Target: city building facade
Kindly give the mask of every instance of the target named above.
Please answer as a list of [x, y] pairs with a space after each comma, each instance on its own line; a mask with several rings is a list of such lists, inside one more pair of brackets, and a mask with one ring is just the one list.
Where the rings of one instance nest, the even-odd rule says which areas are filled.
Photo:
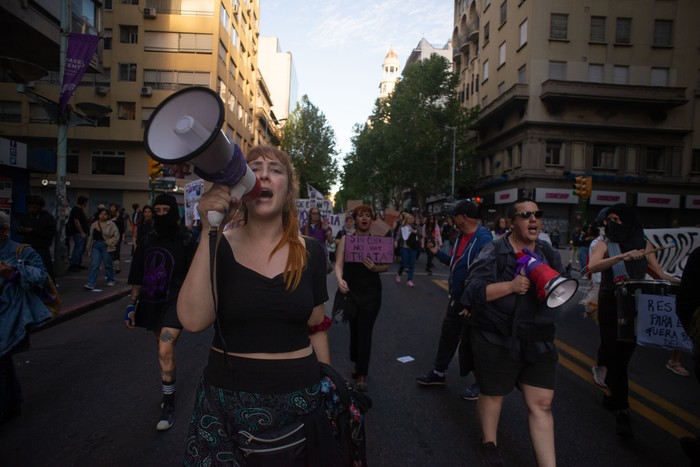
[[382, 67], [382, 77], [379, 86], [380, 91], [379, 95], [380, 99], [386, 98], [393, 92], [399, 77], [399, 61], [397, 53], [391, 47], [389, 51], [386, 55]]
[[[203, 86], [215, 90], [224, 102], [225, 116], [222, 131], [246, 152], [255, 144], [278, 142], [278, 123], [273, 116], [271, 92], [258, 68], [259, 2], [255, 0], [212, 1], [128, 0], [86, 0], [82, 2], [67, 2], [73, 32], [91, 32], [101, 36], [97, 63], [87, 71], [70, 102], [71, 106], [89, 117], [92, 109], [112, 109], [105, 115], [92, 115], [93, 125], [70, 126], [67, 136], [66, 181], [68, 197], [73, 203], [79, 194], [88, 196], [90, 213], [100, 204], [113, 202], [126, 206], [148, 203], [151, 191], [148, 174], [148, 157], [143, 143], [145, 123], [161, 102], [176, 91], [193, 86]], [[32, 93], [55, 100], [59, 91], [59, 48], [60, 2], [46, 0], [28, 3], [18, 0], [9, 0], [0, 6], [1, 21], [13, 23], [0, 31], [0, 44], [18, 31], [25, 35], [14, 41], [29, 45], [13, 54], [17, 58], [28, 62], [37, 61], [48, 73], [24, 85], [31, 87]], [[0, 133], [2, 137], [28, 144], [28, 151], [56, 151], [57, 127], [55, 119], [30, 95], [17, 93], [17, 81], [0, 62], [2, 80], [0, 84]], [[33, 173], [30, 178], [31, 192], [46, 197], [48, 210], [55, 206], [55, 173]], [[160, 184], [160, 189], [181, 193], [184, 184], [196, 178], [186, 165], [175, 170], [170, 184]], [[90, 24], [76, 31], [76, 17], [94, 18]], [[71, 10], [79, 3], [85, 11]], [[12, 51], [2, 50], [8, 56]]]
[[[697, 32], [700, 12], [694, 0], [458, 0], [454, 1], [453, 62], [460, 79], [459, 95], [463, 106], [481, 109], [472, 131], [477, 150], [479, 183], [474, 194], [483, 198], [483, 216], [490, 221], [504, 214], [508, 204], [520, 196], [533, 197], [546, 212], [546, 229], [558, 225], [562, 232], [592, 219], [606, 205], [622, 201], [637, 207], [645, 227], [700, 225], [700, 74], [700, 36]], [[592, 197], [585, 203], [572, 193], [575, 176], [592, 177]]]
[[259, 38], [258, 67], [266, 78], [273, 100], [272, 112], [279, 121], [284, 121], [294, 109], [298, 99], [298, 82], [291, 52], [283, 52], [278, 38], [269, 36]]

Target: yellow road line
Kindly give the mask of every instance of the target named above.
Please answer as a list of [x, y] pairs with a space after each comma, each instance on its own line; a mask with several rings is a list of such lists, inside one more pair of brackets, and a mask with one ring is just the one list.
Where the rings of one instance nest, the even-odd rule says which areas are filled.
[[445, 290], [448, 291], [448, 286], [446, 281], [438, 279], [432, 279], [433, 284], [434, 283]]

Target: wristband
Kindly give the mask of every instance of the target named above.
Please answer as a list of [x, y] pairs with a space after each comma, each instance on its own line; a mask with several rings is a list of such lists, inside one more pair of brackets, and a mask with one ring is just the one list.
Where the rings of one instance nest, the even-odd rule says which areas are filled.
[[135, 310], [135, 306], [133, 305], [128, 305], [126, 309], [126, 312], [124, 316], [123, 320], [128, 323], [132, 322], [134, 320]]
[[308, 334], [311, 335], [320, 332], [326, 331], [331, 328], [332, 324], [332, 320], [327, 316], [324, 315], [324, 318], [322, 322], [317, 325], [313, 326], [309, 326], [309, 330]]

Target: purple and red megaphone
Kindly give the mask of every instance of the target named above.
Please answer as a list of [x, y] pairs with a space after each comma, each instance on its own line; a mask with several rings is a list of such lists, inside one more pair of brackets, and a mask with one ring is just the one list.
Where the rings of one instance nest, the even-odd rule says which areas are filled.
[[572, 298], [578, 289], [578, 283], [576, 279], [562, 277], [558, 272], [553, 269], [539, 258], [535, 253], [526, 248], [516, 254], [517, 259], [519, 264], [516, 270], [516, 275], [522, 273], [525, 275], [535, 284], [540, 301], [545, 302], [549, 308], [555, 308], [562, 305]]
[[[221, 129], [224, 119], [224, 105], [217, 93], [210, 89], [202, 87], [190, 87], [172, 94], [157, 107], [146, 124], [144, 139], [147, 152], [156, 160], [165, 164], [176, 164], [189, 161], [195, 166], [194, 172], [205, 181], [231, 186], [231, 195], [245, 202], [252, 201], [259, 196], [261, 189], [260, 182], [247, 164], [239, 146], [228, 139]], [[224, 214], [210, 210], [207, 216], [211, 225], [217, 227], [223, 219]]]

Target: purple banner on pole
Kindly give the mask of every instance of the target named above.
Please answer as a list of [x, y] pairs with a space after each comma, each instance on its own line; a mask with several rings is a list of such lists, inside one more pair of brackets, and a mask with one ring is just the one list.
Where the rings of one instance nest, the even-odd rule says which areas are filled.
[[73, 94], [84, 74], [97, 47], [100, 36], [75, 33], [70, 33], [68, 40], [67, 54], [61, 90], [59, 100], [59, 113], [63, 112], [67, 103]]
[[364, 258], [369, 256], [375, 264], [387, 264], [393, 262], [393, 239], [390, 237], [363, 235], [345, 235], [345, 251], [344, 258], [345, 262], [362, 262]]

